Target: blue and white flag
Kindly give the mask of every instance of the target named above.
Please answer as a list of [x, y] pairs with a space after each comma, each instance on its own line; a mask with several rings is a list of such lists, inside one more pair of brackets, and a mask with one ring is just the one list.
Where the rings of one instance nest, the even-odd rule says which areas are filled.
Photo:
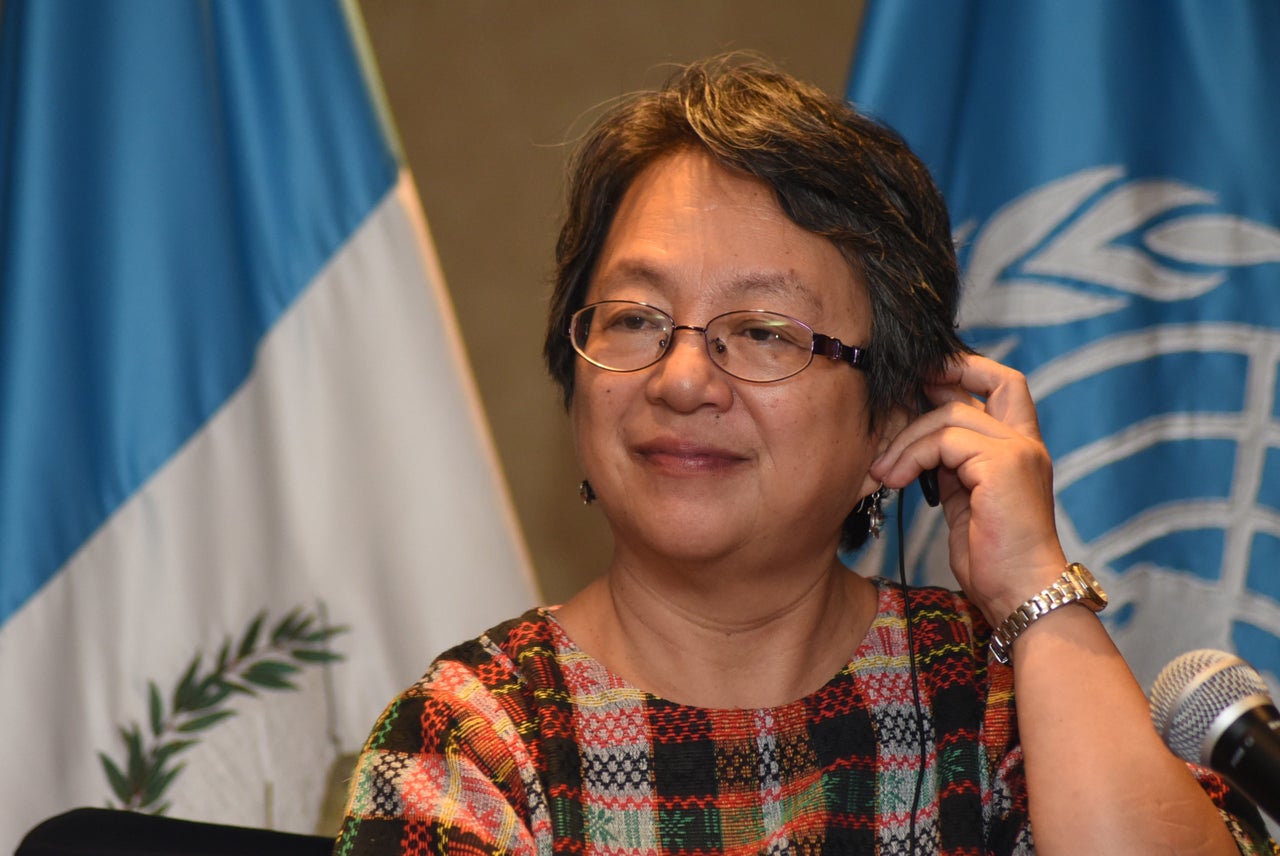
[[72, 807], [113, 805], [219, 822], [323, 833], [322, 804], [387, 700], [419, 676], [434, 653], [536, 602], [535, 588], [410, 176], [397, 153], [352, 4], [174, 0], [5, 0], [0, 28], [0, 724], [0, 768], [9, 784], [0, 803], [0, 853], [43, 818]]
[[[1163, 2], [964, 0], [938, 3], [878, 0], [866, 14], [849, 91], [851, 100], [896, 128], [925, 159], [949, 202], [966, 285], [961, 314], [966, 340], [1027, 374], [1056, 469], [1059, 530], [1068, 556], [1091, 567], [1113, 596], [1106, 620], [1140, 680], [1147, 686], [1166, 662], [1189, 648], [1236, 650], [1275, 683], [1280, 672], [1280, 162], [1280, 5], [1266, 0]], [[944, 583], [947, 563], [940, 516], [914, 501], [906, 503], [907, 556], [917, 578]]]

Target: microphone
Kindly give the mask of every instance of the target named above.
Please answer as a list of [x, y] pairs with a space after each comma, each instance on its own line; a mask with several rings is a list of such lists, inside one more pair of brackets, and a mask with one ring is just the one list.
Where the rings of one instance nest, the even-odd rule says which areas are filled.
[[1269, 689], [1257, 671], [1234, 654], [1202, 648], [1177, 657], [1164, 668], [1153, 685], [1150, 696], [1152, 720], [1163, 741], [1174, 754], [1185, 761], [1207, 767], [1221, 774], [1272, 818], [1280, 821], [1280, 714], [1269, 694]]

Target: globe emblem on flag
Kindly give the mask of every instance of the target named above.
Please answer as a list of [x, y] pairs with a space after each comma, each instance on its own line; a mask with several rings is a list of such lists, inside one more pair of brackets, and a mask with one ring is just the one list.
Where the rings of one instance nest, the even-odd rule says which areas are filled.
[[[1099, 165], [1032, 189], [1006, 204], [983, 223], [960, 223], [957, 238], [965, 286], [960, 323], [967, 340], [988, 355], [1025, 372], [1055, 466], [1059, 533], [1068, 556], [1091, 567], [1113, 597], [1104, 619], [1141, 682], [1148, 685], [1168, 660], [1191, 647], [1236, 650], [1275, 683], [1280, 669], [1280, 402], [1276, 395], [1280, 356], [1280, 305], [1266, 287], [1280, 284], [1280, 229], [1224, 211], [1213, 193], [1171, 178], [1129, 178], [1122, 167]], [[914, 581], [951, 586], [942, 516], [911, 493], [904, 497], [905, 556]], [[888, 571], [890, 549], [878, 544], [858, 565]]]

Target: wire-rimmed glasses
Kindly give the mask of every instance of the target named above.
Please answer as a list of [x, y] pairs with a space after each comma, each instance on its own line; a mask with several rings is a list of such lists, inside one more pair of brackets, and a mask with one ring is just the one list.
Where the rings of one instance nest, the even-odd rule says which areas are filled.
[[724, 313], [709, 320], [705, 326], [677, 325], [668, 313], [640, 301], [610, 300], [586, 305], [571, 316], [568, 334], [575, 351], [593, 365], [614, 372], [633, 372], [654, 365], [669, 352], [676, 330], [688, 330], [702, 334], [712, 362], [731, 376], [745, 381], [763, 383], [786, 379], [807, 368], [816, 353], [864, 370], [867, 359], [867, 350], [843, 344], [839, 339], [821, 334], [795, 318], [766, 310], [741, 310]]

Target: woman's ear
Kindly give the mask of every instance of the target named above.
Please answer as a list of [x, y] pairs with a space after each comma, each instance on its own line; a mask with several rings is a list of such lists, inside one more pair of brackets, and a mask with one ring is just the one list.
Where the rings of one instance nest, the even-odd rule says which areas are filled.
[[[905, 408], [901, 406], [894, 406], [887, 415], [878, 421], [873, 439], [875, 447], [875, 457], [881, 455], [912, 418], [912, 414]], [[865, 495], [880, 487], [880, 483], [868, 474], [859, 495]]]
[[877, 456], [883, 453], [897, 436], [913, 418], [913, 414], [906, 408], [900, 405], [895, 405], [881, 421], [876, 430], [876, 452]]

